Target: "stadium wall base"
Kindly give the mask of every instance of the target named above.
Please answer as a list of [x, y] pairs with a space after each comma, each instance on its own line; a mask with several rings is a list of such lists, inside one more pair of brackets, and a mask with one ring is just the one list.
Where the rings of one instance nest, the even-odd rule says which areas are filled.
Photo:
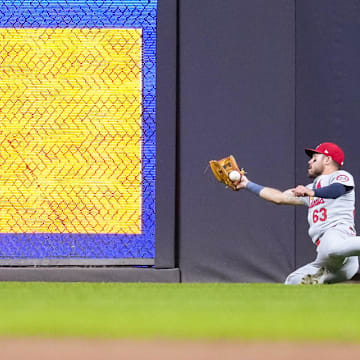
[[0, 267], [0, 281], [49, 282], [121, 282], [130, 283], [134, 282], [175, 283], [180, 282], [180, 271], [178, 268], [168, 269], [161, 269], [137, 267], [51, 267]]

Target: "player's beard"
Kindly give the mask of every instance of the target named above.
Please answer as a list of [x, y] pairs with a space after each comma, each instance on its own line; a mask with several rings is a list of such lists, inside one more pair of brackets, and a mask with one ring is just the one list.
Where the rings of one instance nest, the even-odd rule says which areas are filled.
[[308, 169], [308, 176], [310, 179], [314, 179], [321, 175], [323, 175], [322, 174], [324, 170], [324, 166], [319, 166], [319, 165], [316, 167], [312, 166], [312, 167]]

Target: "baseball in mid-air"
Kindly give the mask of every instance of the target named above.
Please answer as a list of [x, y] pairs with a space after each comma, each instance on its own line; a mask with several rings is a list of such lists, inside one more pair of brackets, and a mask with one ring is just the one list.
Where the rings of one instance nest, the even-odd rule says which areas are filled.
[[234, 170], [230, 172], [229, 175], [229, 179], [234, 182], [240, 180], [241, 176], [239, 172], [235, 170]]

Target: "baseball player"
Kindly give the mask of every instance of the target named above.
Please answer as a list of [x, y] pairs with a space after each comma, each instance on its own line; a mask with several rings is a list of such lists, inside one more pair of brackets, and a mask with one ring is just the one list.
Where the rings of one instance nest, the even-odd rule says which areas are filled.
[[340, 147], [333, 143], [327, 142], [319, 145], [314, 149], [305, 149], [306, 154], [310, 157], [308, 164], [308, 177], [314, 179], [312, 183], [305, 186], [301, 185], [283, 192], [276, 189], [262, 186], [251, 182], [244, 174], [237, 185], [238, 189], [245, 189], [256, 194], [265, 200], [280, 205], [304, 205], [308, 206], [309, 235], [316, 246], [317, 256], [315, 260], [291, 273], [285, 280], [285, 284], [318, 284], [339, 282], [349, 280], [357, 273], [359, 266], [357, 257], [360, 253], [360, 237], [356, 237], [354, 225], [354, 211], [355, 201], [354, 180], [350, 173], [341, 169], [344, 162], [344, 153]]

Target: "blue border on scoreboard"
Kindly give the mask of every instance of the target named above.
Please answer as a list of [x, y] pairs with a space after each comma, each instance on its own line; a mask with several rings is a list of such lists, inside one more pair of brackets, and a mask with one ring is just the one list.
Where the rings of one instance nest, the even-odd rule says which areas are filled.
[[32, 234], [16, 233], [0, 234], [0, 259], [93, 259], [106, 258], [110, 259], [125, 258], [154, 258], [155, 254], [155, 180], [156, 158], [156, 127], [155, 118], [156, 96], [156, 38], [157, 0], [136, 0], [100, 1], [90, 0], [76, 1], [72, 0], [46, 1], [13, 0], [13, 1], [0, 1], [0, 28], [141, 28], [143, 35], [143, 144], [142, 163], [143, 178], [142, 205], [142, 234], [138, 235], [114, 234], [58, 234], [40, 233]]

